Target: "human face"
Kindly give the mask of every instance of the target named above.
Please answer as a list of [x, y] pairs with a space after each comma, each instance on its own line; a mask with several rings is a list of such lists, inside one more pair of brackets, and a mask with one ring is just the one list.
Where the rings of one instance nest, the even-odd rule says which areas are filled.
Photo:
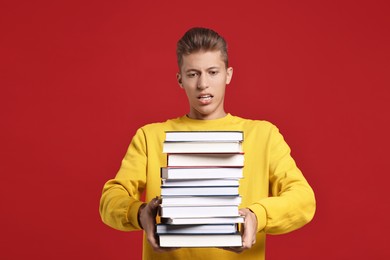
[[226, 115], [224, 108], [224, 100], [226, 85], [230, 83], [233, 72], [232, 68], [226, 68], [225, 64], [222, 58], [220, 51], [201, 51], [187, 55], [184, 55], [182, 64], [180, 71], [177, 75], [177, 80], [186, 93], [190, 107], [189, 117], [195, 119], [201, 119], [206, 120], [222, 118]]

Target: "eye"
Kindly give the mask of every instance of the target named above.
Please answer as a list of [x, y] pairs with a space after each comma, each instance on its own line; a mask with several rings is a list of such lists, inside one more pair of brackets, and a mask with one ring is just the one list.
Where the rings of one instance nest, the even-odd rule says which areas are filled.
[[196, 77], [197, 75], [198, 77], [198, 73], [196, 72], [189, 72], [191, 73], [187, 73], [187, 77], [192, 78]]
[[213, 76], [217, 75], [218, 73], [218, 71], [216, 70], [213, 70], [209, 71], [209, 74]]

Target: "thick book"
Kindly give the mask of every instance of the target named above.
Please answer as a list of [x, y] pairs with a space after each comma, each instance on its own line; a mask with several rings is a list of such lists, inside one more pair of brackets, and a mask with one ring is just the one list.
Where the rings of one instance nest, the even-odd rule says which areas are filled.
[[161, 224], [161, 223], [156, 225], [156, 233], [159, 234], [233, 234], [237, 232], [238, 231], [237, 226], [237, 224], [208, 224], [186, 225], [175, 225]]
[[192, 217], [190, 218], [199, 217], [229, 217], [227, 216], [235, 217], [239, 216], [238, 207], [236, 206], [195, 206], [197, 207], [191, 206], [160, 206], [160, 217], [167, 218], [181, 218]]
[[207, 142], [203, 141], [186, 141], [188, 142], [181, 141], [179, 142], [165, 141], [163, 145], [163, 153], [239, 153], [243, 152], [242, 145], [242, 141], [211, 141]]
[[216, 206], [235, 205], [237, 206], [241, 204], [242, 199], [241, 196], [163, 196], [161, 199], [161, 205], [164, 206]]
[[239, 184], [239, 179], [189, 179], [185, 180], [181, 179], [175, 180], [177, 179], [162, 179], [161, 184], [165, 187], [175, 187], [202, 186], [238, 186]]
[[166, 179], [205, 179], [226, 178], [243, 178], [243, 167], [161, 167], [161, 178]]
[[242, 240], [240, 232], [235, 234], [216, 234], [212, 235], [206, 234], [194, 234], [190, 235], [184, 234], [163, 234], [159, 235], [159, 241], [160, 247], [242, 247]]
[[242, 131], [166, 131], [166, 136], [165, 141], [243, 141], [244, 139], [244, 135]]
[[161, 196], [170, 196], [168, 195], [175, 196], [208, 196], [229, 195], [239, 195], [239, 187], [237, 186], [216, 186], [194, 187], [171, 187], [161, 186]]
[[244, 223], [244, 217], [240, 216], [235, 216], [233, 217], [204, 217], [200, 218], [198, 217], [194, 218], [190, 217], [186, 218], [161, 218], [161, 223], [172, 225], [180, 225], [201, 224], [229, 224], [240, 223]]
[[210, 153], [206, 154], [195, 154], [190, 153], [186, 154], [167, 154], [167, 160], [168, 166], [244, 166], [244, 153], [240, 153], [214, 154]]

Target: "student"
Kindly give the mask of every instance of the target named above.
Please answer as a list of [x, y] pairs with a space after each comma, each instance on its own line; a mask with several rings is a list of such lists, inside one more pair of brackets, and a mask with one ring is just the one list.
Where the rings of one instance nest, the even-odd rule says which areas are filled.
[[[126, 231], [144, 229], [143, 259], [172, 259], [265, 259], [265, 234], [281, 234], [295, 230], [303, 226], [313, 218], [315, 210], [315, 197], [313, 191], [290, 155], [290, 149], [275, 126], [266, 121], [244, 119], [226, 112], [224, 108], [224, 100], [226, 85], [230, 83], [233, 73], [233, 68], [229, 67], [227, 49], [225, 40], [213, 30], [205, 28], [191, 28], [177, 43], [177, 56], [179, 68], [177, 79], [179, 85], [186, 93], [189, 105], [189, 111], [186, 115], [160, 123], [148, 124], [138, 129], [132, 140], [116, 177], [108, 181], [104, 186], [100, 203], [100, 212], [103, 222], [116, 229]], [[160, 195], [160, 167], [166, 166], [166, 155], [162, 153], [162, 146], [167, 130], [238, 130], [244, 132], [244, 146], [245, 158], [244, 177], [240, 182], [240, 194], [242, 198], [240, 214], [246, 217], [242, 234], [243, 246], [234, 248], [159, 248], [155, 231], [156, 216], [159, 200], [155, 198]], [[140, 200], [142, 192], [145, 192], [145, 202]]]

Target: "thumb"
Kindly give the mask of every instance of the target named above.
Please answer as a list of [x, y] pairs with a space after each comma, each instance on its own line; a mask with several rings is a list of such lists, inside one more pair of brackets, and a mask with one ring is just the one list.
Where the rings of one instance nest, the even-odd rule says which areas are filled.
[[148, 204], [148, 205], [151, 211], [157, 211], [158, 208], [161, 202], [161, 201], [162, 200], [157, 197], [153, 198]]

